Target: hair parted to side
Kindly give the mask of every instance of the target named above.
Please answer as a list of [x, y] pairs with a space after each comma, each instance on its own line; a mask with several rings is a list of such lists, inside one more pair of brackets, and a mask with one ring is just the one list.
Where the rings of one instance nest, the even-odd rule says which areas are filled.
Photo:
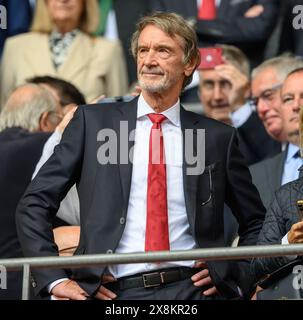
[[[200, 53], [198, 47], [198, 42], [195, 30], [193, 28], [183, 17], [175, 13], [155, 12], [152, 14], [141, 18], [137, 24], [136, 30], [132, 37], [131, 42], [131, 51], [134, 58], [137, 59], [138, 45], [138, 40], [142, 31], [145, 27], [149, 25], [153, 25], [157, 27], [167, 34], [172, 38], [178, 36], [182, 39], [184, 52], [184, 64], [191, 62], [195, 63], [197, 67], [200, 63]], [[191, 82], [192, 78], [192, 73], [190, 76], [186, 77], [183, 84], [183, 88]]]
[[2, 110], [0, 114], [0, 131], [12, 127], [20, 127], [29, 131], [33, 131], [38, 129], [40, 125], [40, 120], [41, 116], [44, 112], [55, 113], [57, 109], [57, 103], [53, 95], [46, 89], [38, 85], [34, 84], [27, 84], [17, 87], [11, 94], [11, 96], [20, 88], [28, 87], [33, 89], [30, 99], [26, 99], [22, 100], [22, 96], [17, 99], [8, 99]]
[[[80, 22], [79, 29], [88, 34], [93, 34], [97, 30], [99, 23], [99, 9], [97, 0], [84, 0], [84, 11]], [[54, 25], [49, 14], [47, 7], [46, 0], [37, 0], [36, 3], [34, 15], [30, 31], [34, 32], [49, 33], [53, 30]]]

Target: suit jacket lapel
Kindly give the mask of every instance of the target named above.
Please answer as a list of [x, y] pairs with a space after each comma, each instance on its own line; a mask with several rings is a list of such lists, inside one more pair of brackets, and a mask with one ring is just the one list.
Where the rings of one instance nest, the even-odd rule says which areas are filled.
[[[46, 34], [41, 34], [37, 35], [37, 46], [29, 46], [27, 51], [25, 55], [25, 63], [29, 64], [36, 75], [37, 74], [42, 74], [55, 75], [56, 71], [52, 62], [48, 39], [49, 39], [48, 35]], [[38, 50], [36, 49], [39, 48]]]
[[[113, 127], [115, 131], [118, 135], [119, 146], [118, 151], [118, 163], [123, 194], [123, 196], [125, 203], [128, 203], [129, 198], [133, 163], [132, 157], [130, 161], [128, 155], [129, 155], [134, 146], [134, 141], [129, 141], [130, 133], [136, 129], [137, 109], [138, 98], [136, 98], [131, 101], [126, 103], [121, 104], [118, 108], [116, 114], [113, 118]], [[124, 127], [121, 130], [121, 124]]]
[[[195, 224], [196, 206], [197, 189], [198, 185], [199, 175], [188, 175], [187, 171], [190, 167], [186, 160], [185, 151], [185, 129], [193, 130], [193, 153], [196, 154], [197, 150], [197, 129], [196, 125], [199, 121], [195, 114], [187, 111], [181, 106], [180, 116], [181, 122], [181, 126], [183, 137], [183, 181], [185, 201], [186, 208], [190, 226], [191, 227], [191, 231], [194, 236], [195, 233], [194, 228]], [[190, 143], [187, 140], [186, 143]]]
[[269, 183], [270, 187], [272, 188], [272, 192], [276, 191], [281, 185], [282, 181], [283, 169], [287, 154], [287, 147], [283, 152], [272, 159], [274, 161], [272, 161], [267, 164], [267, 168], [266, 172], [268, 173], [267, 176]]

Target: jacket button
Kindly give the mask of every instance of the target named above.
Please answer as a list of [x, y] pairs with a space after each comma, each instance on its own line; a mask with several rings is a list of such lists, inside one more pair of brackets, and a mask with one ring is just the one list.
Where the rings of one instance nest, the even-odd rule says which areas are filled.
[[120, 219], [120, 224], [123, 225], [125, 224], [125, 219], [126, 218], [122, 217]]
[[37, 283], [34, 281], [32, 281], [32, 287], [35, 288], [37, 287]]
[[113, 252], [113, 250], [109, 249], [105, 252], [108, 254], [112, 254]]

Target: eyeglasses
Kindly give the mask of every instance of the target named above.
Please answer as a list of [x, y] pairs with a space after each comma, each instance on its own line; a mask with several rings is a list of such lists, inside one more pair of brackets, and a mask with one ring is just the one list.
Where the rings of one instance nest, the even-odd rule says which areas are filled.
[[282, 87], [282, 83], [279, 83], [264, 91], [257, 97], [252, 97], [249, 99], [251, 104], [258, 106], [258, 104], [261, 100], [264, 103], [270, 103], [273, 99], [276, 92]]

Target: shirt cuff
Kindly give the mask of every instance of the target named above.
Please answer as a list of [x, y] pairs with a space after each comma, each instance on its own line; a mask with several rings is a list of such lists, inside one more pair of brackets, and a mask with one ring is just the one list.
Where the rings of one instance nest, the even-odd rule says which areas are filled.
[[281, 243], [283, 245], [289, 245], [288, 238], [288, 233], [282, 238]]
[[230, 114], [233, 126], [236, 128], [238, 128], [242, 126], [248, 119], [251, 115], [253, 111], [251, 105], [250, 107], [249, 103], [247, 103], [241, 107]]
[[[288, 233], [282, 238], [281, 243], [283, 245], [289, 245], [288, 238]], [[297, 257], [297, 255], [290, 255], [285, 257], [287, 257], [287, 258], [291, 260], [295, 260]]]
[[62, 278], [60, 279], [59, 279], [53, 282], [47, 286], [47, 290], [49, 293], [50, 295], [52, 290], [56, 285], [57, 285], [64, 281], [69, 280], [68, 278]]

